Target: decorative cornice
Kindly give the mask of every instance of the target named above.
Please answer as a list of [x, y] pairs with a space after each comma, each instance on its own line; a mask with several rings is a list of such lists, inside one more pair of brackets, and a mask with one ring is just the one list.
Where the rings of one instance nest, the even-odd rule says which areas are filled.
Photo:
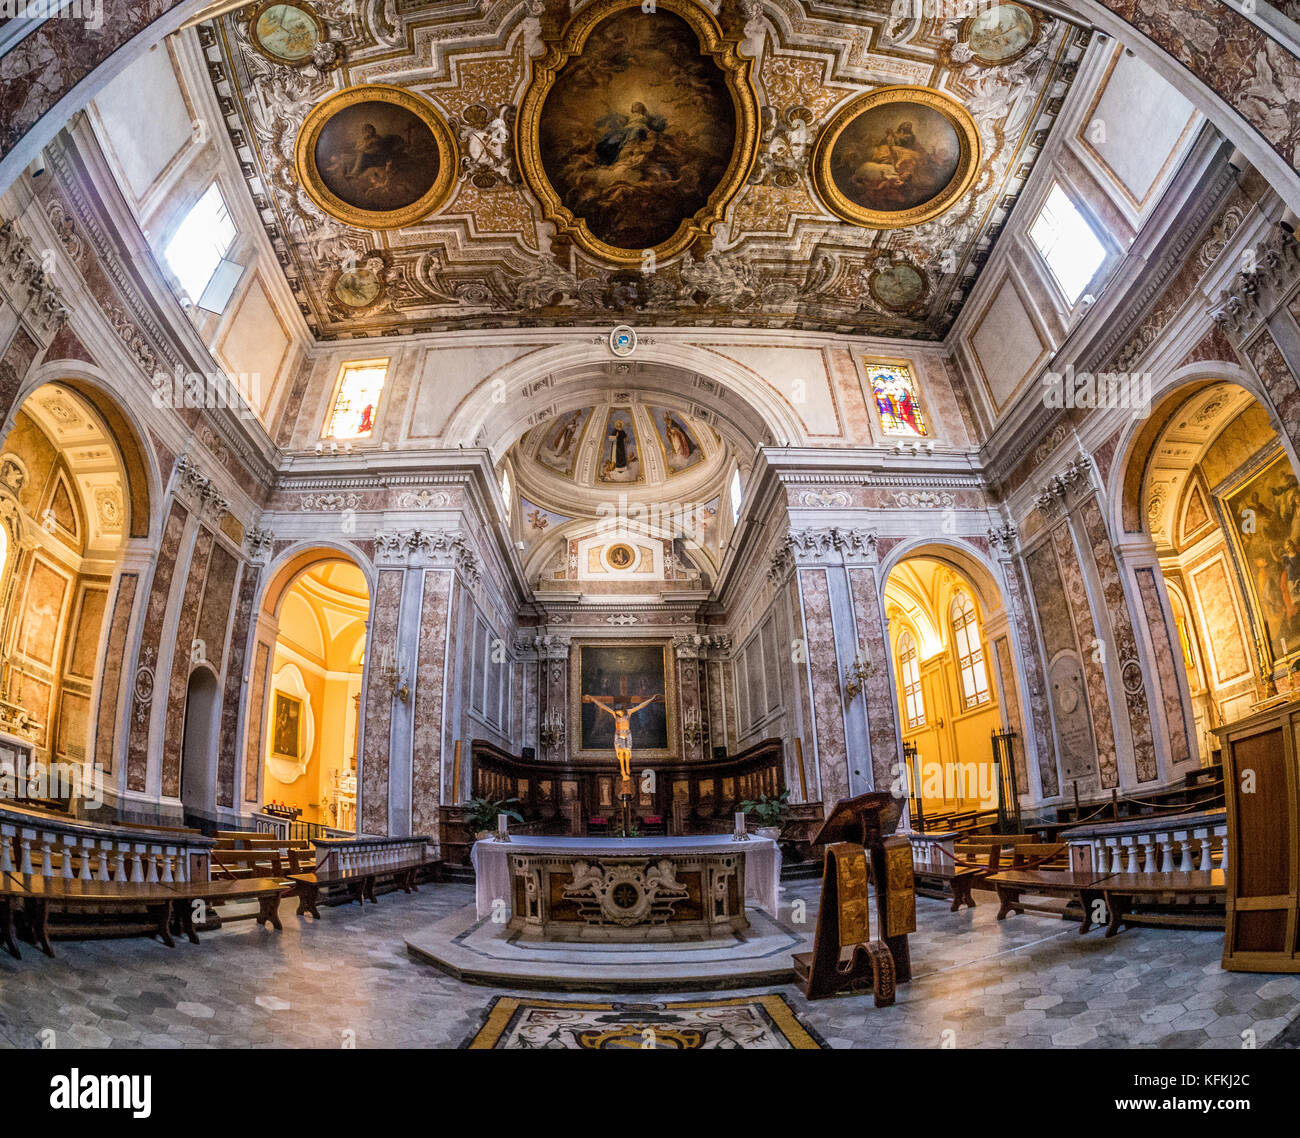
[[1300, 279], [1300, 245], [1295, 236], [1279, 226], [1272, 228], [1264, 239], [1253, 246], [1244, 258], [1246, 266], [1234, 276], [1229, 286], [1221, 291], [1211, 316], [1230, 341], [1239, 346], [1248, 342]]
[[201, 516], [213, 519], [220, 519], [229, 509], [229, 502], [219, 493], [213, 480], [204, 475], [192, 458], [187, 454], [181, 456], [176, 465], [175, 489], [178, 494], [196, 504]]
[[62, 292], [53, 281], [45, 260], [37, 255], [29, 238], [18, 232], [13, 220], [9, 218], [0, 225], [0, 282], [13, 305], [30, 327], [46, 344], [69, 317], [69, 310]]
[[481, 573], [477, 556], [465, 535], [456, 531], [425, 531], [415, 530], [378, 532], [374, 536], [377, 564], [412, 564], [415, 559], [422, 558], [432, 563], [453, 566], [460, 570], [472, 584], [477, 583]]
[[1087, 455], [1081, 455], [1069, 462], [1061, 472], [1048, 480], [1035, 500], [1035, 505], [1045, 516], [1052, 517], [1067, 510], [1074, 504], [1075, 496], [1081, 486], [1086, 487], [1091, 486], [1092, 459]]

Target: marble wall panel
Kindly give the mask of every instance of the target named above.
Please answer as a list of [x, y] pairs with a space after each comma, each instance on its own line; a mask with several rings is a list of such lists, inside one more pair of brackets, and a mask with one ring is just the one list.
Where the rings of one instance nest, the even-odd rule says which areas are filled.
[[1099, 577], [1114, 644], [1119, 657], [1117, 662], [1125, 695], [1126, 709], [1133, 746], [1136, 777], [1139, 782], [1154, 781], [1158, 776], [1150, 701], [1145, 673], [1141, 665], [1133, 622], [1119, 569], [1097, 497], [1093, 495], [1080, 506], [1078, 516]]
[[877, 578], [875, 568], [864, 567], [848, 569], [849, 579], [856, 619], [858, 639], [864, 654], [876, 667], [864, 682], [863, 698], [866, 702], [874, 786], [876, 790], [889, 789], [899, 774], [900, 760], [897, 743], [897, 705], [892, 695], [889, 682], [890, 657], [881, 608], [877, 595]]
[[446, 571], [425, 570], [420, 617], [420, 637], [417, 657], [412, 739], [412, 832], [437, 838], [442, 784], [442, 743], [446, 633], [452, 574]]
[[[390, 686], [381, 680], [372, 668], [365, 702], [364, 740], [360, 776], [363, 792], [361, 831], [373, 835], [388, 834], [391, 718], [394, 694]], [[404, 570], [380, 570], [372, 606], [371, 629], [368, 646], [396, 645], [398, 637], [398, 627]], [[368, 650], [368, 664], [376, 658], [373, 651]]]
[[253, 674], [248, 693], [248, 725], [245, 747], [243, 798], [245, 804], [257, 804], [260, 774], [264, 750], [263, 721], [265, 710], [265, 698], [273, 644], [260, 640], [256, 646]]
[[164, 726], [161, 771], [161, 793], [168, 797], [179, 797], [186, 698], [201, 595], [214, 540], [213, 531], [201, 526], [196, 539], [183, 592], [171, 657], [167, 694], [167, 714]]
[[[217, 802], [218, 806], [235, 807], [235, 781], [237, 762], [237, 737], [244, 684], [244, 671], [249, 651], [249, 636], [259, 576], [256, 567], [243, 565], [230, 636], [227, 668], [222, 699], [221, 722], [217, 770]], [[260, 703], [253, 701], [250, 683], [247, 719], [251, 732], [255, 720], [260, 725]]]
[[1054, 530], [1051, 536], [1078, 645], [1092, 721], [1094, 740], [1101, 787], [1106, 788], [1118, 786], [1118, 769], [1115, 737], [1110, 711], [1110, 698], [1106, 680], [1104, 657], [1089, 603], [1082, 571], [1068, 526], [1062, 524]]
[[[1059, 793], [1059, 780], [1047, 685], [1042, 660], [1034, 647], [1037, 643], [1028, 611], [1028, 599], [1019, 567], [1013, 561], [1004, 561], [1002, 565], [1006, 597], [1010, 618], [1014, 624], [1024, 652], [1019, 658], [1029, 692], [1028, 720], [1033, 731], [1037, 749], [1040, 786], [1044, 797]], [[1022, 734], [1021, 749], [1027, 756], [1027, 742]], [[1029, 785], [1026, 780], [1022, 788], [1028, 791]]]
[[176, 561], [189, 511], [178, 501], [173, 501], [163, 529], [145, 610], [144, 625], [134, 671], [134, 694], [127, 752], [127, 786], [131, 791], [143, 792], [146, 788], [150, 726], [150, 709], [156, 694], [154, 688], [154, 673], [159, 663], [163, 626], [166, 616]]
[[1182, 667], [1181, 646], [1169, 628], [1159, 592], [1162, 585], [1157, 579], [1156, 570], [1150, 567], [1141, 567], [1135, 573], [1143, 608], [1143, 613], [1154, 651], [1158, 687], [1170, 743], [1171, 760], [1174, 765], [1191, 760], [1193, 753], [1185, 722], [1181, 692], [1176, 669]]
[[807, 650], [813, 693], [813, 711], [817, 730], [816, 761], [819, 772], [822, 801], [827, 809], [838, 800], [849, 796], [848, 767], [845, 732], [827, 574], [827, 570], [805, 568], [798, 571], [808, 643]]
[[129, 629], [139, 576], [134, 573], [121, 573], [118, 579], [100, 673], [101, 677], [94, 757], [95, 762], [109, 775], [114, 771], [114, 750], [119, 704], [118, 700], [123, 667], [126, 656]]

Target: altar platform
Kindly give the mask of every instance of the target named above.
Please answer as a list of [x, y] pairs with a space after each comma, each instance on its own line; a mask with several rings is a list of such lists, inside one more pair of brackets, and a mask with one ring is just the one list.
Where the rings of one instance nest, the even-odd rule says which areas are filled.
[[568, 991], [635, 992], [702, 991], [794, 983], [793, 954], [809, 950], [812, 936], [811, 922], [793, 923], [789, 905], [778, 920], [759, 909], [750, 910], [748, 929], [723, 938], [688, 942], [626, 943], [580, 943], [526, 939], [490, 917], [480, 917], [471, 903], [407, 939], [409, 954], [464, 982], [498, 987]]

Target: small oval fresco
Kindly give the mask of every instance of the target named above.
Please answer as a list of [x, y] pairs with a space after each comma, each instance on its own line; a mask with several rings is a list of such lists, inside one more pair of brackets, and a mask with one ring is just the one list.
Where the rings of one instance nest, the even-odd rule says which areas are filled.
[[686, 19], [662, 7], [649, 14], [638, 7], [619, 10], [596, 25], [577, 54], [559, 72], [541, 110], [538, 124], [543, 173], [560, 199], [598, 240], [620, 249], [646, 249], [662, 244], [708, 203], [729, 168], [736, 141], [736, 114], [725, 71], [702, 51], [701, 41]]
[[993, 65], [1010, 62], [1025, 52], [1033, 43], [1037, 30], [1037, 20], [1032, 12], [1016, 3], [1003, 3], [986, 9], [970, 19], [964, 29], [963, 37], [975, 58], [981, 62]]
[[315, 14], [303, 5], [292, 3], [272, 3], [263, 5], [254, 12], [250, 31], [255, 44], [271, 57], [287, 63], [296, 63], [309, 59], [315, 47], [321, 40], [321, 26]]

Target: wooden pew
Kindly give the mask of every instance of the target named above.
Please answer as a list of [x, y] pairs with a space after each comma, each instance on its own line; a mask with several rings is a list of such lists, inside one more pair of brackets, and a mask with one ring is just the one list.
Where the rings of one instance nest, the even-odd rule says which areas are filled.
[[288, 879], [294, 883], [299, 903], [297, 916], [310, 915], [319, 920], [318, 906], [322, 892], [341, 885], [350, 902], [355, 900], [363, 906], [366, 900], [377, 903], [374, 888], [378, 880], [389, 878], [407, 894], [418, 890], [414, 877], [424, 867], [435, 864], [435, 860], [426, 856], [416, 856], [391, 864], [340, 869], [319, 866], [313, 871], [290, 874]]

